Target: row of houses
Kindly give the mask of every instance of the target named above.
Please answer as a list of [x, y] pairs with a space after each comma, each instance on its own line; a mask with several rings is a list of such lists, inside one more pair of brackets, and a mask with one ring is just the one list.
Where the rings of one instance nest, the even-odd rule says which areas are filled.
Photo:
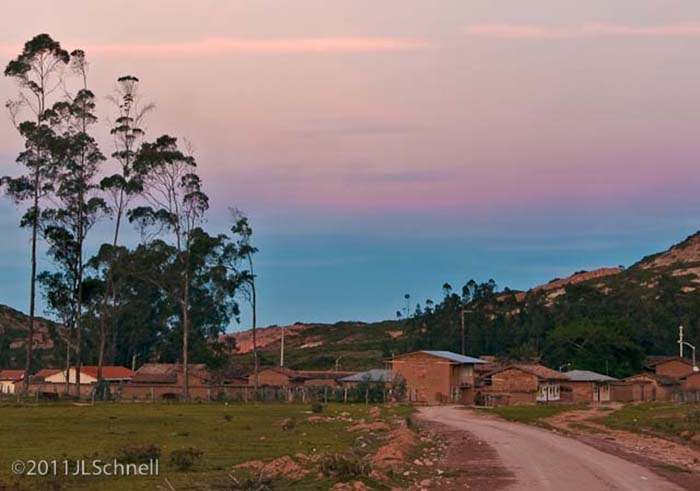
[[394, 357], [391, 361], [390, 378], [400, 377], [405, 381], [408, 400], [421, 403], [455, 403], [493, 405], [509, 405], [557, 402], [582, 403], [616, 401], [626, 402], [639, 401], [661, 401], [684, 400], [683, 394], [700, 392], [700, 374], [690, 361], [680, 357], [650, 357], [644, 365], [643, 372], [623, 379], [618, 379], [588, 370], [573, 370], [563, 373], [538, 364], [500, 363], [489, 357], [475, 358], [444, 351], [430, 351], [426, 350]]
[[[583, 402], [676, 400], [681, 392], [700, 391], [700, 375], [689, 361], [679, 357], [652, 357], [645, 363], [643, 372], [620, 380], [593, 371], [573, 370], [563, 373], [538, 364], [500, 363], [489, 357], [476, 358], [447, 351], [425, 350], [396, 356], [389, 360], [387, 369], [374, 369], [366, 372], [293, 370], [285, 367], [265, 366], [259, 370], [256, 383], [253, 373], [242, 376], [217, 377], [202, 364], [189, 365], [189, 391], [192, 398], [210, 399], [237, 393], [246, 397], [253, 386], [265, 389], [306, 392], [309, 388], [344, 389], [347, 399], [347, 390], [362, 384], [379, 384], [385, 387], [402, 385], [402, 397], [411, 402], [432, 404], [443, 403], [479, 404], [488, 406], [564, 402], [579, 403]], [[176, 399], [181, 397], [184, 384], [183, 366], [178, 364], [146, 363], [136, 371], [117, 366], [103, 366], [102, 379], [109, 385], [112, 396], [130, 399]], [[57, 396], [65, 391], [66, 381], [75, 387], [78, 372], [72, 367], [68, 373], [61, 369], [42, 369], [30, 378], [29, 393]], [[24, 382], [22, 370], [1, 370], [0, 375], [0, 394], [14, 394]], [[97, 366], [82, 366], [80, 370], [80, 392], [82, 397], [90, 397], [98, 383]]]

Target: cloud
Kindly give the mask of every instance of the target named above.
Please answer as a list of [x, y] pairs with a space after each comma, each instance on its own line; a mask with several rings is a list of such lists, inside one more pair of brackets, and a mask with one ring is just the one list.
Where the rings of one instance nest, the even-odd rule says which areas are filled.
[[503, 39], [520, 39], [543, 40], [602, 36], [628, 36], [661, 37], [700, 37], [700, 23], [671, 24], [644, 26], [634, 26], [622, 24], [588, 23], [571, 27], [563, 27], [543, 25], [521, 24], [495, 23], [491, 24], [478, 24], [467, 26], [466, 34], [470, 36]]
[[[383, 52], [407, 51], [428, 48], [433, 45], [425, 40], [409, 38], [371, 37], [322, 37], [320, 38], [288, 39], [255, 39], [213, 38], [182, 42], [144, 43], [117, 43], [95, 44], [80, 42], [61, 43], [67, 46], [79, 46], [90, 54], [118, 56], [157, 57], [206, 56], [253, 54], [305, 54]], [[20, 45], [0, 44], [0, 54], [12, 56], [20, 51]]]

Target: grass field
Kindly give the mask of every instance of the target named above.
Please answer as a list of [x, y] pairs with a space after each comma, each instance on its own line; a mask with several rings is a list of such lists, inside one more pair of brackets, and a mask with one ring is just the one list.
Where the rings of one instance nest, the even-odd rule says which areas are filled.
[[[0, 490], [33, 491], [45, 490], [60, 491], [100, 490], [111, 491], [154, 491], [168, 479], [177, 491], [189, 490], [230, 489], [216, 486], [225, 480], [233, 465], [250, 460], [265, 460], [300, 452], [311, 454], [349, 450], [359, 435], [344, 430], [350, 423], [342, 421], [314, 424], [305, 420], [311, 415], [310, 406], [276, 404], [254, 405], [194, 404], [115, 404], [105, 403], [94, 406], [79, 406], [58, 404], [28, 405], [0, 405]], [[49, 478], [12, 475], [11, 466], [15, 460], [114, 459], [123, 448], [135, 444], [153, 444], [161, 448], [160, 477], [71, 477]], [[202, 462], [188, 471], [178, 470], [168, 462], [172, 451], [195, 446], [204, 452]], [[327, 491], [334, 482], [314, 475], [301, 481], [280, 484], [275, 488], [293, 491]], [[366, 417], [368, 409], [365, 405], [332, 405], [325, 408], [323, 416], [333, 416], [346, 411], [355, 419]], [[407, 406], [383, 410], [385, 417], [403, 416], [412, 411]], [[292, 429], [282, 430], [282, 421], [292, 417], [296, 423]]]
[[618, 411], [612, 412], [607, 415], [595, 420], [612, 428], [635, 432], [648, 433], [653, 433], [663, 436], [680, 438], [697, 442], [700, 434], [700, 404], [679, 404], [655, 402], [654, 403], [628, 404]]
[[580, 405], [535, 405], [507, 406], [482, 409], [483, 413], [494, 414], [504, 419], [511, 421], [529, 424], [540, 424], [542, 420], [560, 413], [575, 410], [584, 407]]

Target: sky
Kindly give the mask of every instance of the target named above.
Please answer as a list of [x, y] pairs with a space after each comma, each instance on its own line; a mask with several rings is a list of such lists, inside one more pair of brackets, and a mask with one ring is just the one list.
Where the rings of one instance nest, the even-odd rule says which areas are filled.
[[[213, 204], [207, 227], [213, 231], [227, 230], [227, 206], [242, 208], [251, 218], [256, 237], [260, 324], [393, 318], [408, 292], [415, 301], [438, 300], [444, 281], [459, 289], [470, 277], [521, 290], [582, 269], [631, 264], [645, 255], [662, 250], [700, 229], [700, 178], [698, 129], [700, 125], [700, 4], [694, 0], [530, 0], [526, 2], [495, 0], [394, 0], [196, 1], [163, 0], [107, 2], [71, 1], [31, 3], [4, 0], [0, 20], [0, 59], [9, 61], [33, 35], [47, 31], [67, 49], [84, 48], [90, 62], [90, 83], [99, 98], [97, 134], [109, 154], [108, 121], [115, 115], [107, 99], [118, 76], [132, 73], [141, 79], [141, 96], [157, 105], [146, 121], [147, 139], [167, 133], [190, 141]], [[20, 210], [5, 198], [0, 201], [0, 302], [27, 311], [29, 235], [17, 227]], [[0, 118], [0, 176], [21, 171], [14, 161], [23, 144], [8, 118]], [[10, 79], [1, 78], [0, 100], [15, 99], [18, 89]], [[90, 239], [93, 248], [103, 240], [111, 224], [102, 223]], [[247, 327], [248, 313], [232, 330]]]

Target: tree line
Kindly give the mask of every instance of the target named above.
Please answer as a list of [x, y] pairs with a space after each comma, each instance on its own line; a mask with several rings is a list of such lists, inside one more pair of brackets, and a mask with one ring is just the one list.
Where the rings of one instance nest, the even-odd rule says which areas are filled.
[[[420, 349], [436, 349], [460, 352], [462, 348], [462, 321], [464, 325], [465, 352], [470, 356], [493, 355], [505, 360], [525, 362], [541, 362], [553, 368], [586, 369], [620, 377], [638, 373], [647, 355], [674, 355], [678, 353], [678, 326], [683, 324], [688, 341], [696, 345], [700, 342], [700, 291], [687, 291], [686, 279], [674, 275], [672, 271], [632, 268], [605, 280], [603, 288], [594, 282], [566, 285], [564, 294], [551, 299], [546, 291], [530, 292], [519, 299], [508, 287], [500, 290], [493, 280], [480, 283], [470, 279], [458, 293], [446, 282], [442, 288], [443, 297], [439, 302], [424, 301], [425, 308], [417, 305], [413, 315], [396, 320], [405, 327], [406, 336], [385, 343], [383, 350], [385, 357], [394, 352], [408, 352]], [[654, 288], [649, 287], [651, 277], [655, 278]]]
[[[8, 197], [25, 208], [19, 225], [31, 235], [30, 258], [29, 320], [24, 347], [25, 391], [38, 361], [33, 351], [38, 292], [43, 293], [49, 313], [61, 323], [51, 334], [59, 348], [57, 358], [67, 368], [76, 367], [75, 393], [79, 394], [80, 367], [87, 362], [98, 365], [98, 387], [102, 387], [103, 366], [153, 360], [183, 363], [184, 377], [183, 397], [189, 397], [189, 365], [197, 361], [220, 367], [233, 347], [219, 342], [220, 333], [239, 316], [238, 298], [255, 303], [252, 232], [248, 218], [235, 208], [230, 210], [231, 228], [225, 233], [210, 234], [204, 227], [210, 204], [192, 150], [167, 133], [149, 140], [143, 123], [155, 106], [144, 102], [139, 91], [139, 79], [132, 75], [120, 76], [108, 99], [117, 115], [108, 131], [113, 146], [107, 156], [98, 143], [97, 97], [91, 89], [87, 54], [79, 49], [69, 52], [48, 34], [40, 34], [26, 42], [21, 52], [7, 64], [3, 75], [16, 81], [20, 95], [6, 104], [11, 120], [25, 144], [16, 160], [24, 173], [2, 177], [0, 185]], [[96, 247], [95, 226], [103, 221], [111, 224], [110, 240]], [[124, 229], [128, 222], [139, 234], [136, 246], [125, 244]], [[39, 272], [39, 250], [45, 250], [52, 268]], [[66, 393], [71, 389], [66, 375]]]

